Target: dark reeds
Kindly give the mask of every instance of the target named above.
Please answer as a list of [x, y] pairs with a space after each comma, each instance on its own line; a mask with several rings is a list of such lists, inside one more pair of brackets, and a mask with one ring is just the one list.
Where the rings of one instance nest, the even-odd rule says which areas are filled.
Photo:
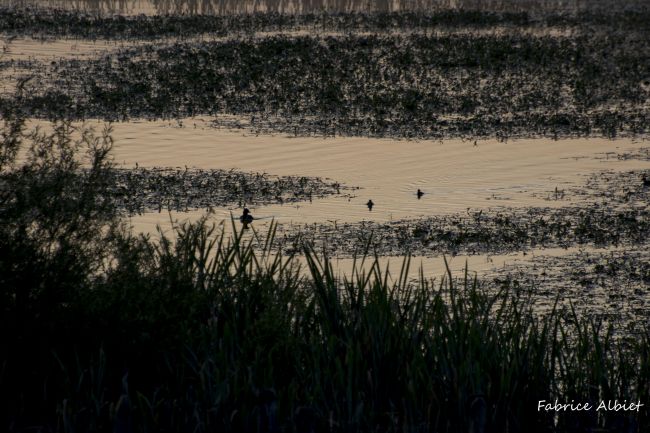
[[[309, 247], [306, 252], [310, 277], [298, 278], [294, 259], [269, 256], [268, 249], [255, 251], [237, 235], [230, 242], [203, 225], [180, 227], [173, 242], [163, 237], [160, 242], [137, 240], [121, 247], [115, 265], [104, 277], [78, 289], [78, 299], [61, 299], [64, 314], [56, 319], [33, 306], [35, 335], [26, 336], [23, 328], [3, 327], [21, 341], [26, 337], [41, 351], [37, 365], [9, 339], [2, 392], [21, 394], [21, 400], [9, 407], [8, 421], [18, 426], [49, 425], [63, 431], [96, 431], [131, 423], [137, 431], [312, 431], [300, 425], [313, 426], [313, 431], [513, 431], [565, 432], [615, 425], [630, 426], [631, 430], [608, 429], [604, 431], [641, 431], [647, 412], [566, 412], [554, 419], [555, 412], [537, 411], [539, 401], [590, 402], [594, 408], [603, 400], [647, 401], [647, 373], [644, 358], [649, 342], [646, 334], [626, 345], [614, 342], [595, 323], [556, 310], [542, 317], [534, 316], [527, 301], [506, 288], [497, 294], [484, 293], [478, 281], [445, 279], [438, 283], [390, 282], [376, 263], [371, 272], [357, 271], [351, 279], [337, 280], [327, 259], [319, 259]], [[51, 309], [52, 304], [36, 296], [30, 301]], [[55, 334], [45, 337], [42, 327]]]

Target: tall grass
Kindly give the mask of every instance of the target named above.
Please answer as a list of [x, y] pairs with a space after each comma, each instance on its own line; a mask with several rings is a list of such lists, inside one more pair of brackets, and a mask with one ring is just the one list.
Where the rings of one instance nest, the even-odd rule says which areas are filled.
[[[351, 279], [336, 279], [330, 262], [305, 248], [309, 277], [299, 278], [296, 259], [272, 255], [269, 250], [256, 251], [238, 235], [229, 240], [212, 232], [214, 228], [199, 224], [180, 227], [173, 241], [163, 236], [160, 242], [140, 240], [125, 250], [111, 271], [81, 294], [85, 316], [76, 320], [76, 326], [85, 328], [57, 344], [41, 341], [53, 351], [41, 361], [41, 380], [49, 395], [24, 395], [24, 405], [42, 399], [40, 415], [61, 431], [95, 431], [119, 426], [124, 431], [573, 431], [601, 427], [613, 431], [641, 431], [647, 424], [647, 412], [605, 413], [538, 413], [538, 401], [591, 402], [594, 407], [602, 400], [648, 401], [648, 335], [624, 347], [599, 331], [598, 324], [556, 311], [544, 317], [535, 317], [525, 299], [505, 288], [495, 295], [484, 292], [477, 280], [444, 278], [436, 285], [423, 279], [415, 283], [402, 278], [392, 284], [376, 262], [368, 273], [359, 266]], [[3, 377], [17, 378], [19, 388], [29, 373], [22, 364], [10, 364]], [[49, 325], [63, 328], [71, 316]], [[30, 419], [13, 418], [25, 427]], [[629, 426], [629, 430], [619, 430], [610, 426]], [[8, 348], [15, 355], [18, 347]]]
[[[67, 185], [70, 158], [56, 150], [63, 147], [38, 145], [24, 164], [14, 160], [2, 166], [0, 217], [0, 348], [0, 424], [7, 431], [230, 432], [508, 432], [645, 431], [649, 426], [647, 406], [636, 412], [538, 412], [538, 400], [594, 403], [610, 399], [649, 402], [649, 332], [630, 340], [615, 341], [595, 322], [564, 310], [536, 316], [527, 298], [505, 286], [497, 293], [488, 293], [475, 278], [409, 281], [407, 258], [398, 277], [392, 279], [373, 257], [362, 257], [349, 278], [337, 278], [329, 259], [305, 244], [302, 258], [271, 253], [275, 226], [263, 237], [252, 239], [235, 229], [232, 236], [205, 221], [179, 226], [173, 234], [152, 239], [120, 230], [115, 216], [91, 210], [103, 204], [101, 182], [91, 181], [92, 175]], [[90, 148], [96, 175], [108, 165], [105, 148], [89, 133], [79, 143]], [[15, 148], [35, 138], [12, 122], [1, 145]], [[40, 136], [40, 144], [72, 143], [65, 130]]]

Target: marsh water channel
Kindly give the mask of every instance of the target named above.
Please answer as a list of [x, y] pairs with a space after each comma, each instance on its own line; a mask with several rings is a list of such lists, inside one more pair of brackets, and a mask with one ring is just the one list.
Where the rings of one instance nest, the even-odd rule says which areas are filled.
[[[535, 217], [550, 222], [597, 206], [606, 214], [631, 208], [638, 212], [636, 226], [647, 224], [650, 189], [643, 186], [641, 176], [650, 170], [647, 141], [640, 140], [575, 139], [554, 141], [537, 139], [509, 141], [418, 141], [337, 137], [328, 138], [257, 135], [236, 130], [214, 129], [208, 119], [185, 119], [181, 121], [114, 123], [115, 162], [123, 167], [195, 167], [201, 169], [219, 168], [336, 180], [350, 189], [325, 197], [286, 204], [249, 205], [256, 220], [252, 225], [258, 233], [265, 233], [272, 221], [279, 223], [279, 237], [307, 233], [316, 246], [334, 243], [339, 247], [329, 252], [339, 275], [351, 275], [353, 265], [352, 248], [362, 245], [358, 238], [374, 238], [381, 264], [397, 278], [406, 250], [412, 255], [409, 275], [415, 279], [423, 272], [425, 278], [441, 279], [449, 267], [454, 275], [462, 278], [465, 268], [480, 278], [531, 292], [539, 308], [550, 309], [558, 296], [562, 305], [573, 304], [585, 312], [641, 325], [648, 316], [650, 276], [648, 245], [643, 236], [604, 242], [564, 238], [536, 245], [514, 242], [498, 248], [476, 243], [475, 250], [439, 248], [401, 247], [394, 233], [416, 238], [418, 224], [469, 224], [476, 215], [524, 215], [535, 209]], [[129, 217], [135, 231], [156, 235], [157, 225], [168, 234], [173, 224], [196, 220], [207, 213], [206, 208], [187, 211], [147, 212]], [[213, 208], [209, 220], [231, 227], [230, 218], [242, 214], [240, 204]], [[371, 212], [365, 204], [370, 198], [375, 204]], [[609, 224], [594, 218], [594, 226]], [[425, 193], [419, 199], [415, 193], [419, 189]]]

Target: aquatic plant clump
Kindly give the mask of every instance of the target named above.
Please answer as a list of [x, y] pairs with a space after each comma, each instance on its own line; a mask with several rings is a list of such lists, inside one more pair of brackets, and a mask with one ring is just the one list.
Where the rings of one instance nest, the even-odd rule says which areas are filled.
[[[647, 31], [583, 32], [568, 36], [539, 36], [524, 33], [484, 34], [411, 34], [327, 36], [272, 36], [263, 38], [153, 45], [119, 51], [96, 60], [59, 60], [50, 67], [52, 78], [45, 76], [19, 104], [33, 116], [118, 119], [141, 118], [169, 118], [211, 114], [216, 126], [241, 126], [240, 120], [231, 121], [235, 114], [254, 132], [281, 132], [293, 135], [350, 135], [411, 138], [476, 137], [557, 137], [601, 135], [611, 137], [646, 133], [650, 123], [649, 96], [640, 83], [650, 75], [646, 62], [650, 49], [646, 41]], [[4, 98], [3, 105], [18, 103], [10, 98]]]
[[334, 181], [314, 177], [296, 176], [274, 176], [267, 173], [250, 173], [233, 170], [182, 168], [139, 167], [130, 169], [116, 168], [110, 171], [108, 193], [118, 208], [125, 210], [128, 214], [167, 210], [183, 211], [233, 205], [239, 206], [290, 203], [315, 199], [344, 192], [352, 188]]
[[516, 261], [482, 275], [481, 279], [489, 286], [496, 288], [508, 285], [511, 289], [528, 293], [534, 302], [536, 311], [550, 311], [556, 303], [566, 306], [573, 305], [580, 315], [617, 325], [616, 337], [622, 339], [633, 338], [644, 331], [650, 318], [650, 302], [648, 290], [650, 286], [650, 246], [646, 241], [631, 248], [603, 250], [590, 249], [559, 255], [550, 254], [540, 251], [524, 260]]
[[[435, 256], [443, 254], [463, 254], [502, 253], [525, 251], [531, 248], [571, 247], [587, 245], [600, 247], [632, 244], [645, 240], [650, 234], [650, 211], [643, 209], [613, 210], [598, 204], [585, 207], [507, 209], [468, 212], [467, 215], [435, 216], [418, 219], [380, 223], [370, 222], [337, 224], [325, 223], [291, 227], [289, 236], [297, 244], [306, 240], [313, 242], [324, 240], [329, 254], [347, 258], [365, 249], [370, 241], [370, 249], [380, 255], [399, 256], [409, 254], [424, 256]], [[289, 243], [286, 248], [295, 248]]]

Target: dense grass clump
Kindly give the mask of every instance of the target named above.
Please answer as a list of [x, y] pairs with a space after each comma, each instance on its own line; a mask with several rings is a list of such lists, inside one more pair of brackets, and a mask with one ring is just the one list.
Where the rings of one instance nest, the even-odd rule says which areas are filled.
[[[75, 142], [64, 123], [51, 134], [26, 134], [20, 119], [6, 113], [1, 145], [0, 215], [0, 426], [7, 431], [78, 431], [333, 432], [498, 431], [573, 432], [599, 428], [609, 431], [644, 431], [649, 425], [647, 407], [627, 412], [538, 412], [538, 400], [591, 402], [595, 408], [601, 400], [648, 401], [650, 390], [650, 334], [645, 332], [633, 340], [614, 340], [596, 322], [557, 310], [544, 315], [534, 315], [526, 298], [505, 286], [497, 293], [488, 293], [477, 280], [444, 277], [437, 284], [426, 280], [408, 281], [408, 259], [397, 277], [375, 266], [342, 279], [336, 277], [329, 261], [305, 245], [305, 261], [270, 253], [274, 227], [260, 248], [236, 230], [232, 238], [204, 222], [178, 227], [172, 238], [161, 235], [158, 241], [121, 230], [119, 220], [102, 199], [107, 187], [102, 182], [111, 138], [87, 133]], [[85, 178], [71, 177], [83, 161], [77, 159], [80, 148], [89, 149]], [[15, 159], [24, 143], [33, 145], [22, 162]], [[299, 272], [299, 262], [307, 266], [308, 273]]]

